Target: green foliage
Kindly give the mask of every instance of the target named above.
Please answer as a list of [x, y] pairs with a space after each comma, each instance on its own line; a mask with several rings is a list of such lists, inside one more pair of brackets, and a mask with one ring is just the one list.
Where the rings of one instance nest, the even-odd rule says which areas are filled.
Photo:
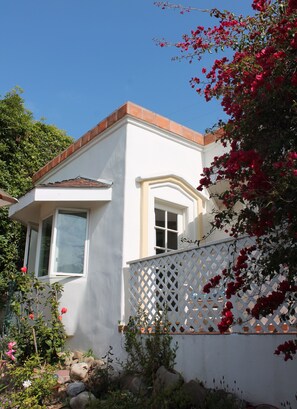
[[9, 341], [10, 343], [10, 339], [7, 335], [3, 335], [1, 336], [0, 337], [0, 358], [1, 360], [5, 360], [6, 359], [6, 355], [4, 354], [7, 352], [8, 346], [7, 348]]
[[51, 365], [42, 365], [38, 356], [31, 356], [22, 366], [11, 364], [8, 368], [6, 375], [8, 379], [8, 392], [4, 395], [0, 395], [0, 400], [1, 408], [6, 409], [42, 409], [46, 408], [46, 399], [50, 397], [53, 392], [53, 388], [57, 385], [57, 380], [54, 374], [55, 370]]
[[94, 357], [94, 354], [92, 349], [91, 348], [89, 349], [83, 353], [83, 357]]
[[152, 398], [152, 401], [149, 408], [164, 409], [195, 409], [190, 399], [180, 386], [179, 387], [169, 388], [162, 390]]
[[[6, 94], [4, 98], [0, 100], [0, 187], [6, 191], [14, 197], [18, 197], [26, 193], [32, 186], [32, 175], [43, 166], [51, 159], [66, 148], [73, 140], [62, 131], [52, 125], [48, 125], [40, 121], [34, 120], [31, 112], [25, 108], [20, 89], [16, 89]], [[16, 272], [23, 264], [23, 259], [25, 240], [25, 229], [17, 222], [13, 221], [8, 218], [8, 208], [0, 208], [0, 306], [6, 303], [9, 279], [10, 272]]]
[[89, 403], [87, 407], [89, 409], [143, 409], [148, 408], [143, 400], [128, 391], [115, 390], [115, 391], [110, 392], [108, 396], [104, 399], [95, 401]]
[[233, 394], [229, 394], [223, 390], [210, 390], [207, 392], [206, 403], [206, 408], [209, 409], [237, 409], [244, 408], [243, 404], [242, 402], [242, 406]]
[[14, 293], [11, 301], [11, 305], [13, 316], [12, 322], [8, 329], [8, 334], [11, 340], [17, 342], [16, 351], [16, 357], [19, 362], [23, 362], [34, 354], [38, 354], [41, 359], [48, 362], [58, 361], [58, 355], [61, 351], [64, 345], [66, 337], [63, 325], [61, 321], [62, 317], [59, 313], [59, 307], [58, 298], [62, 291], [61, 285], [57, 283], [51, 284], [41, 281], [32, 274], [19, 272], [11, 275], [11, 279], [14, 283]]
[[89, 374], [87, 384], [88, 390], [90, 390], [96, 397], [100, 397], [104, 396], [108, 393], [115, 389], [119, 385], [112, 380], [112, 375], [114, 371], [113, 364], [113, 354], [112, 350], [114, 349], [110, 346], [106, 354], [102, 359], [105, 360], [106, 364], [105, 366], [95, 366], [91, 373]]
[[176, 388], [170, 388], [159, 392], [153, 396], [149, 396], [135, 395], [128, 391], [119, 390], [119, 389], [110, 391], [104, 398], [96, 401], [90, 402], [87, 409], [194, 409], [194, 407], [185, 393], [180, 387]]
[[172, 338], [169, 333], [170, 326], [168, 321], [166, 312], [156, 313], [151, 322], [140, 307], [135, 317], [130, 317], [125, 334], [125, 342], [124, 346], [128, 356], [124, 368], [128, 372], [142, 376], [149, 386], [154, 383], [156, 372], [160, 366], [164, 366], [167, 370], [172, 370], [175, 363], [177, 344], [171, 347]]

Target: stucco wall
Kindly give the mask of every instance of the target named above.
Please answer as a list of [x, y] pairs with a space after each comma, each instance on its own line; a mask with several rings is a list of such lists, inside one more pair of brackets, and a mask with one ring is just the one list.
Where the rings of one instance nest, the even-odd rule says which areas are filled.
[[[297, 359], [285, 362], [282, 357], [274, 355], [274, 351], [278, 345], [289, 339], [294, 339], [295, 335], [281, 335], [269, 334], [261, 335], [257, 334], [249, 335], [231, 334], [233, 335], [172, 335], [172, 345], [178, 343], [175, 369], [181, 373], [186, 382], [193, 379], [201, 381], [205, 387], [223, 389], [235, 393], [240, 397], [254, 405], [263, 403], [273, 405], [281, 409], [281, 404], [288, 401], [293, 409], [297, 407], [296, 401], [297, 387], [296, 379], [297, 367]], [[115, 333], [112, 342], [114, 357], [124, 361], [126, 357], [124, 349], [124, 334]]]
[[68, 277], [58, 278], [64, 285], [64, 291], [60, 304], [68, 308], [68, 312], [63, 317], [67, 332], [70, 336], [68, 340], [69, 347], [87, 350], [91, 347], [98, 356], [105, 354], [117, 331], [117, 323], [121, 316], [122, 257], [123, 235], [123, 221], [125, 161], [126, 127], [114, 127], [112, 134], [108, 132], [98, 143], [91, 143], [74, 157], [67, 161], [46, 179], [42, 180], [43, 183], [73, 178], [79, 176], [95, 179], [103, 179], [112, 181], [112, 200], [108, 202], [87, 203], [82, 206], [90, 209], [89, 228], [88, 265], [85, 277]]
[[246, 399], [252, 403], [267, 403], [280, 407], [282, 402], [289, 401], [292, 408], [296, 408], [297, 402], [295, 396], [297, 389], [296, 377], [297, 371], [297, 360], [284, 362], [281, 357], [274, 355], [274, 351], [278, 345], [296, 336], [292, 335], [258, 334], [251, 335], [234, 334], [230, 335], [173, 335], [173, 342], [178, 342], [177, 359], [176, 369], [180, 371], [187, 381], [191, 379], [199, 379], [208, 387], [222, 387], [221, 380], [228, 390], [234, 389]]
[[[184, 141], [158, 129], [150, 128], [144, 125], [131, 122], [128, 126], [126, 157], [125, 201], [124, 218], [124, 247], [123, 258], [125, 262], [140, 257], [139, 250], [139, 234], [141, 226], [140, 203], [140, 186], [137, 182], [137, 178], [146, 178], [169, 175], [176, 175], [182, 178], [194, 187], [198, 184], [199, 175], [202, 171], [202, 147], [188, 141]], [[172, 201], [172, 196], [167, 200]]]

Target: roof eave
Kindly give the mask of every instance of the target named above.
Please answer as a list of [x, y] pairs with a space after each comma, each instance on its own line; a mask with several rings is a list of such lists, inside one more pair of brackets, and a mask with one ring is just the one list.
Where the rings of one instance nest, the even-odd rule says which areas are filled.
[[112, 186], [94, 188], [80, 187], [72, 188], [68, 187], [64, 188], [46, 187], [37, 186], [19, 199], [18, 203], [12, 205], [9, 210], [9, 216], [13, 219], [18, 220], [25, 224], [29, 221], [26, 215], [37, 205], [44, 203], [56, 202], [57, 204], [60, 202], [67, 203], [71, 207], [71, 203], [78, 202], [82, 204], [100, 202], [107, 202], [112, 200]]

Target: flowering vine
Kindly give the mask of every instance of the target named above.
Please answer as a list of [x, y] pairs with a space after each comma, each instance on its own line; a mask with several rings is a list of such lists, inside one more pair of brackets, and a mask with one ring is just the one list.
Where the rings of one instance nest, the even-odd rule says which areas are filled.
[[[221, 121], [216, 125], [220, 129], [219, 141], [225, 149], [225, 153], [215, 158], [208, 168], [203, 169], [198, 189], [202, 191], [223, 181], [229, 187], [219, 196], [224, 208], [214, 212], [212, 228], [225, 230], [234, 240], [245, 233], [254, 238], [254, 245], [241, 250], [232, 265], [210, 280], [204, 287], [206, 294], [219, 285], [224, 285], [227, 301], [233, 296], [247, 292], [252, 284], [259, 287], [277, 277], [279, 282], [277, 288], [266, 296], [259, 296], [254, 306], [246, 312], [258, 320], [277, 311], [284, 322], [296, 322], [297, 222], [297, 89], [297, 0], [251, 0], [251, 16], [238, 16], [231, 12], [214, 9], [208, 11], [215, 21], [212, 27], [198, 26], [183, 36], [182, 41], [172, 44], [165, 41], [160, 42], [160, 46], [173, 45], [181, 52], [181, 58], [201, 62], [205, 53], [215, 55], [211, 68], [202, 66], [199, 74], [191, 79], [191, 87], [208, 101], [217, 97], [229, 119], [225, 122]], [[226, 332], [234, 322], [231, 303], [224, 307], [218, 327], [221, 332]], [[276, 355], [283, 353], [286, 360], [292, 358], [296, 351], [296, 342], [292, 341], [277, 348]], [[159, 2], [162, 9], [173, 8], [169, 2]]]

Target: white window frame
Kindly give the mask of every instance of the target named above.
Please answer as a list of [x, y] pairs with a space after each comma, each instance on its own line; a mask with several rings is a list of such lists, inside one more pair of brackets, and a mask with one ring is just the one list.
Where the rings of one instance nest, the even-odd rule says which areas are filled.
[[[81, 208], [57, 208], [53, 213], [48, 214], [40, 220], [38, 233], [37, 254], [35, 266], [36, 276], [41, 279], [49, 277], [65, 276], [78, 277], [82, 277], [86, 275], [88, 265], [89, 245], [89, 210]], [[84, 251], [83, 272], [84, 273], [78, 274], [66, 272], [60, 272], [54, 271], [54, 259], [56, 252], [57, 229], [58, 217], [59, 211], [62, 211], [76, 213], [82, 212], [86, 213], [86, 231]], [[41, 246], [42, 234], [42, 230], [43, 222], [51, 216], [53, 217], [51, 236], [50, 251], [48, 269], [48, 275], [39, 275], [39, 267]]]
[[36, 260], [38, 253], [38, 246], [39, 232], [39, 228], [38, 224], [34, 223], [30, 223], [27, 225], [26, 240], [25, 250], [24, 259], [24, 264], [27, 268], [27, 269], [31, 270], [30, 267], [29, 263], [30, 259], [30, 253], [32, 250], [31, 245], [30, 247], [31, 241], [31, 237], [32, 231], [36, 232], [37, 236], [37, 239], [35, 251], [35, 261], [33, 269], [33, 270], [29, 272], [35, 272], [36, 270]]
[[[177, 215], [177, 251], [180, 247], [181, 243], [180, 239], [185, 232], [185, 221], [186, 217], [187, 209], [183, 207], [176, 204], [163, 201], [155, 199], [154, 210], [157, 209], [165, 211], [166, 213], [169, 212], [173, 213]], [[167, 237], [167, 233], [174, 230], [168, 229], [165, 223], [164, 229], [166, 238], [165, 243], [165, 253], [174, 250], [168, 248]], [[158, 227], [154, 222], [155, 238], [154, 249], [156, 254], [157, 247], [156, 238], [156, 231]]]

